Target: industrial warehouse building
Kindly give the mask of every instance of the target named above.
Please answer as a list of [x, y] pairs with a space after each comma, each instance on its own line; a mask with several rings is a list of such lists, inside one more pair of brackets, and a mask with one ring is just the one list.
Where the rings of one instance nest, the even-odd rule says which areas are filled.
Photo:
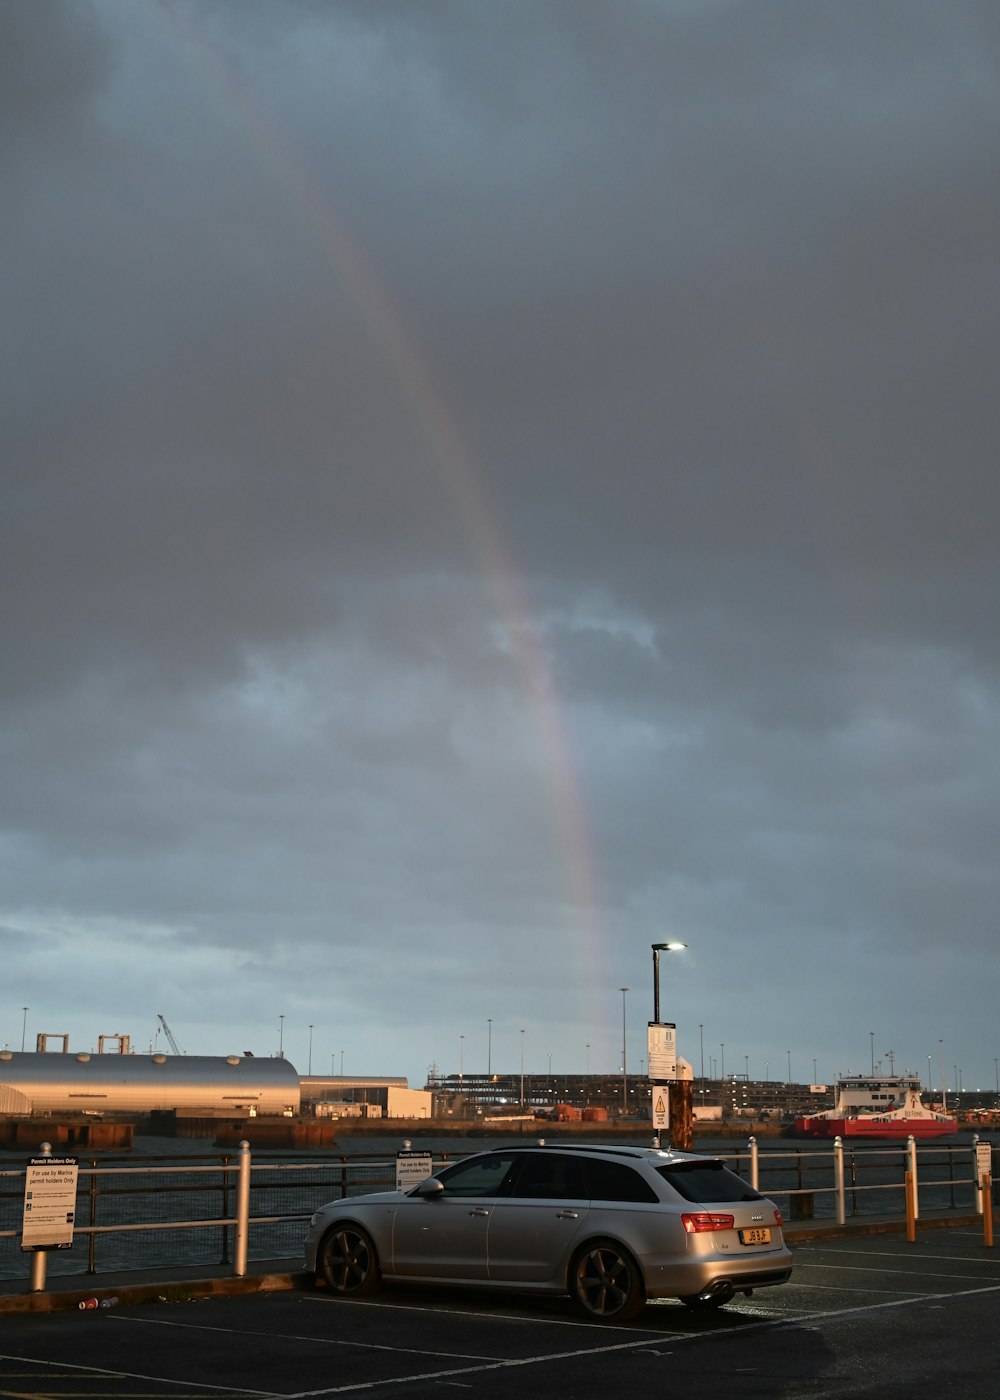
[[286, 1059], [231, 1055], [226, 1057], [120, 1054], [9, 1052], [0, 1051], [0, 1115], [103, 1114], [174, 1112], [180, 1117], [230, 1117], [298, 1115], [301, 1101], [298, 1072]]
[[[0, 1117], [82, 1114], [92, 1116], [169, 1113], [180, 1119], [205, 1118], [297, 1117], [302, 1114], [324, 1117], [429, 1117], [431, 1112], [432, 1094], [408, 1088], [406, 1078], [354, 1078], [315, 1076], [301, 1078], [293, 1065], [283, 1057], [258, 1058], [251, 1055], [219, 1057], [184, 1055], [70, 1052], [19, 1052], [0, 1050]], [[111, 1038], [127, 1045], [127, 1038]]]

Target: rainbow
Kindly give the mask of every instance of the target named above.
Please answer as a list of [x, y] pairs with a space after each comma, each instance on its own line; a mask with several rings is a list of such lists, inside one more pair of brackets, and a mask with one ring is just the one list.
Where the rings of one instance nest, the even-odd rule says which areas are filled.
[[[459, 415], [446, 396], [425, 347], [419, 346], [398, 305], [310, 170], [300, 150], [196, 24], [197, 12], [179, 7], [153, 7], [167, 41], [199, 79], [240, 141], [248, 145], [321, 245], [332, 276], [350, 297], [371, 341], [389, 369], [436, 466], [443, 494], [463, 533], [495, 616], [508, 645], [547, 757], [543, 777], [555, 848], [573, 921], [557, 935], [574, 940], [570, 965], [579, 969], [577, 1014], [595, 1029], [595, 1039], [610, 1018], [609, 991], [618, 982], [606, 966], [608, 950], [600, 919], [593, 845], [555, 682], [528, 596], [485, 478], [459, 425]], [[572, 996], [573, 972], [567, 978], [566, 993]]]

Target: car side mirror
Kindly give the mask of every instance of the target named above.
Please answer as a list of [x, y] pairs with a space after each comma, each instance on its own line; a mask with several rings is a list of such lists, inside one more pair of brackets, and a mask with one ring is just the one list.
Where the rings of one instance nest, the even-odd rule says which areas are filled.
[[414, 1191], [415, 1196], [431, 1198], [438, 1196], [444, 1193], [444, 1185], [437, 1177], [429, 1177], [419, 1184]]

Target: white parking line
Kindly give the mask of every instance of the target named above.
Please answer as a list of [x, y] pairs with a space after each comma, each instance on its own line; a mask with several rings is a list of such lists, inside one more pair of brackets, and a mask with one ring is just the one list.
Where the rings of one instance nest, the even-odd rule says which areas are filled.
[[[452, 1381], [456, 1377], [560, 1361], [575, 1360], [618, 1352], [650, 1350], [650, 1339], [648, 1333], [643, 1339], [614, 1345], [498, 1361], [479, 1366], [416, 1374], [388, 1379], [383, 1377], [374, 1380], [296, 1392], [275, 1394], [269, 1400], [316, 1400], [323, 1396], [332, 1396], [418, 1382]], [[916, 1303], [953, 1300], [957, 1298], [1000, 1292], [1000, 1286], [992, 1286], [955, 1293], [926, 1295], [918, 1298], [897, 1299], [884, 1303], [808, 1313], [789, 1318], [772, 1319], [750, 1324], [740, 1329], [739, 1336], [754, 1331], [774, 1330], [789, 1326], [836, 1321], [861, 1314], [911, 1306]], [[733, 1332], [729, 1330], [672, 1335], [669, 1339], [671, 1349], [684, 1343], [707, 1342], [721, 1337], [732, 1338]]]
[[[954, 1256], [914, 1253], [906, 1253], [906, 1260], [929, 1260], [939, 1263], [977, 1263], [986, 1266], [998, 1267], [998, 1259], [974, 1256]], [[872, 1258], [900, 1258], [899, 1252], [850, 1249], [824, 1250], [822, 1246], [815, 1252], [835, 1253], [837, 1257], [853, 1255], [867, 1259]], [[804, 1263], [808, 1264], [809, 1260], [805, 1258]]]
[[[300, 1301], [334, 1308], [365, 1307], [386, 1310], [391, 1309], [408, 1313], [427, 1312], [437, 1316], [455, 1316], [485, 1320], [509, 1321], [570, 1328], [605, 1331], [605, 1324], [588, 1322], [584, 1319], [567, 1319], [548, 1316], [534, 1317], [523, 1314], [509, 1314], [474, 1311], [468, 1308], [450, 1308], [431, 1305], [404, 1303], [390, 1303], [386, 1301], [368, 1302], [306, 1295]], [[652, 1300], [649, 1306], [660, 1307], [663, 1300]], [[682, 1315], [691, 1315], [685, 1310]], [[674, 1306], [668, 1301], [666, 1306]]]
[[[265, 1400], [271, 1396], [271, 1392], [255, 1390], [240, 1386], [221, 1386], [202, 1381], [188, 1381], [127, 1371], [52, 1360], [48, 1358], [36, 1359], [19, 1355], [0, 1354], [0, 1362], [16, 1362], [23, 1365], [38, 1367], [57, 1368], [78, 1374], [140, 1381], [162, 1385], [174, 1385], [191, 1389], [218, 1391], [231, 1396], [257, 1396]], [[57, 1373], [50, 1369], [50, 1374]]]
[[[981, 1276], [977, 1276], [921, 1271], [921, 1277], [947, 1279], [959, 1281], [982, 1282]], [[882, 1275], [900, 1275], [912, 1278], [913, 1270], [905, 1269], [873, 1268], [864, 1271], [868, 1273]], [[857, 1266], [818, 1263], [811, 1266], [818, 1269], [833, 1271], [857, 1272]], [[799, 1271], [810, 1266], [800, 1265]]]
[[[495, 1361], [495, 1357], [478, 1353], [469, 1354], [453, 1352], [449, 1350], [391, 1346], [366, 1340], [356, 1341], [283, 1332], [256, 1330], [254, 1336], [292, 1342], [308, 1342], [332, 1347], [357, 1348], [367, 1352], [376, 1351], [431, 1357], [442, 1356], [447, 1358], [485, 1362]], [[113, 1322], [158, 1326], [230, 1335], [242, 1335], [242, 1329], [172, 1321], [164, 1319], [124, 1316], [118, 1315]]]

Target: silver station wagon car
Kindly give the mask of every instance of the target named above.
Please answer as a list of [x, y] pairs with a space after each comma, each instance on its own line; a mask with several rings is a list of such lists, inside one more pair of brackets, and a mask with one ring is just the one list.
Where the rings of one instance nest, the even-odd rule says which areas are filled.
[[786, 1283], [793, 1267], [778, 1208], [717, 1159], [685, 1152], [625, 1146], [539, 1145], [498, 1148], [465, 1158], [412, 1188], [351, 1197], [325, 1204], [312, 1216], [305, 1246], [306, 1267], [338, 1295], [357, 1297], [370, 1292], [383, 1280], [567, 1294], [586, 1317], [598, 1322], [626, 1322], [636, 1318], [648, 1299], [677, 1298], [692, 1308], [716, 1307], [760, 1287]]

